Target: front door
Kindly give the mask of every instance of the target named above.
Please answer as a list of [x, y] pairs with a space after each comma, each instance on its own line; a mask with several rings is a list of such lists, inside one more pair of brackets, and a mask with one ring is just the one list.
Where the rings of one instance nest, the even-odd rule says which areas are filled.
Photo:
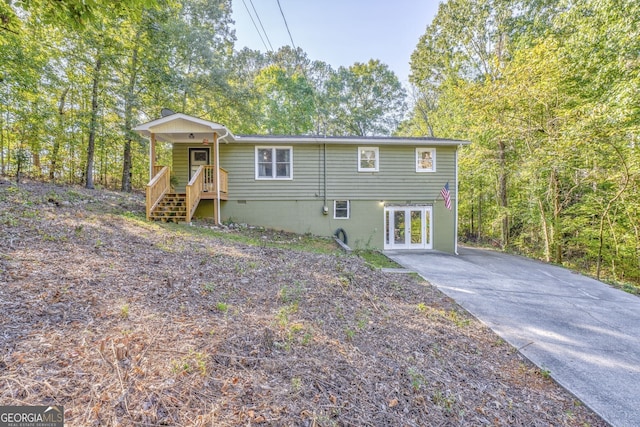
[[385, 207], [384, 211], [385, 249], [432, 249], [432, 206], [394, 206], [392, 207]]
[[209, 148], [189, 148], [189, 182], [192, 177], [197, 171], [200, 166], [209, 164], [209, 160], [210, 152]]

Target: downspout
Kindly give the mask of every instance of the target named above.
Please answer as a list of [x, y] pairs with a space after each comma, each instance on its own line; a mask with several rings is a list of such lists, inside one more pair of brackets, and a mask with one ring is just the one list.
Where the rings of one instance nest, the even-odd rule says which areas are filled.
[[217, 185], [216, 186], [217, 190], [216, 205], [217, 203], [216, 210], [216, 225], [220, 225], [221, 221], [220, 208], [220, 172], [219, 149], [219, 144], [221, 139], [223, 139], [229, 135], [229, 131], [225, 127], [225, 134], [221, 137], [216, 137], [218, 135], [214, 133], [215, 141], [215, 148], [216, 154], [215, 152], [216, 164], [216, 181]]
[[327, 212], [328, 215], [327, 196], [327, 162], [326, 155], [327, 157], [326, 150], [326, 141], [323, 145], [323, 198], [324, 196], [323, 212]]
[[454, 253], [459, 256], [458, 249], [458, 211], [459, 203], [458, 190], [459, 184], [458, 186], [459, 181], [458, 168], [458, 151], [460, 147], [459, 145], [455, 152], [454, 160], [455, 168], [455, 205], [456, 211], [455, 209], [454, 224]]

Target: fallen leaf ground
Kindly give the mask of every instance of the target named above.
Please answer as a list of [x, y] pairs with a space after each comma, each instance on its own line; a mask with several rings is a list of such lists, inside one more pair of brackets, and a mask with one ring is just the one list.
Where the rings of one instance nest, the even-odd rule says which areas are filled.
[[289, 426], [603, 426], [604, 422], [451, 300], [414, 275], [386, 273], [371, 268], [360, 257], [339, 252], [330, 241], [265, 230], [213, 230], [205, 222], [195, 226], [149, 223], [144, 220], [142, 196], [30, 182], [16, 185], [0, 178], [0, 403], [4, 405], [64, 405], [66, 426], [243, 426], [254, 425]]

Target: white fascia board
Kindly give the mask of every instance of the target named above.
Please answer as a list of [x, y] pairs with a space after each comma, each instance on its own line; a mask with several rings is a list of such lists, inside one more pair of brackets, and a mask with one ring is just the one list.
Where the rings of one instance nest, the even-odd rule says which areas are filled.
[[198, 124], [210, 127], [213, 129], [218, 128], [224, 127], [223, 125], [181, 113], [175, 113], [149, 122], [138, 125], [132, 130], [139, 131], [150, 130], [151, 128], [167, 123], [178, 120], [184, 120], [192, 122]]
[[272, 145], [275, 144], [318, 144], [341, 145], [358, 145], [377, 146], [381, 145], [440, 146], [450, 146], [469, 145], [469, 141], [454, 140], [430, 138], [405, 138], [401, 137], [367, 138], [352, 137], [346, 138], [302, 136], [250, 136], [236, 135], [233, 143], [262, 144]]
[[[171, 122], [180, 120], [189, 122], [198, 125], [209, 128], [213, 131], [224, 132], [222, 138], [234, 140], [234, 135], [224, 125], [195, 117], [180, 113], [175, 113], [137, 126], [132, 129], [145, 137], [149, 137], [155, 128]], [[156, 135], [158, 140], [172, 142], [177, 142], [172, 138], [164, 138], [160, 133]]]

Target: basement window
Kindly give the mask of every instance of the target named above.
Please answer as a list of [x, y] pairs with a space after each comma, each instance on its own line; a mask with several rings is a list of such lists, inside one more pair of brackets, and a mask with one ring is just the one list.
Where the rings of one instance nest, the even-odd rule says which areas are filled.
[[334, 200], [334, 219], [350, 219], [350, 204], [349, 200]]

